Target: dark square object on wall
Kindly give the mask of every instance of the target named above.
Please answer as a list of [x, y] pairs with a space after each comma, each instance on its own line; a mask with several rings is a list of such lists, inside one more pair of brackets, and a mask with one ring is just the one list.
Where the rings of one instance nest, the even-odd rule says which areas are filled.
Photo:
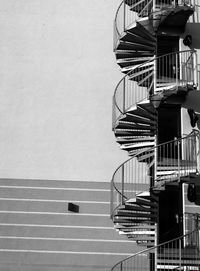
[[78, 213], [79, 211], [79, 205], [74, 204], [72, 203], [68, 203], [68, 211], [74, 212]]

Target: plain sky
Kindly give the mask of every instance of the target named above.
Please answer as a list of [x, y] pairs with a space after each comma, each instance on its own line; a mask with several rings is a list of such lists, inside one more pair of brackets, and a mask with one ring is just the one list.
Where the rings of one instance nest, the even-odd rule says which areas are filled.
[[111, 131], [112, 101], [112, 96], [116, 85], [122, 76], [116, 64], [112, 50], [113, 34], [113, 19], [120, 1], [96, 0], [0, 0], [0, 113], [0, 178], [31, 178], [100, 181], [109, 181], [116, 167], [128, 158], [126, 153], [120, 150]]

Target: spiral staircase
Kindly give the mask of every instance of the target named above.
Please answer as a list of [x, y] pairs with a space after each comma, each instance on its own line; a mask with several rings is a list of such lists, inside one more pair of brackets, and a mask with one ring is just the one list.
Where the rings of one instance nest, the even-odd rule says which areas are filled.
[[[175, 35], [179, 37], [184, 31], [185, 25], [189, 17], [194, 13], [195, 7], [190, 1], [182, 0], [123, 0], [117, 10], [114, 22], [114, 50], [117, 62], [121, 70], [125, 74], [116, 87], [113, 98], [113, 129], [117, 142], [122, 150], [126, 150], [131, 157], [118, 167], [113, 175], [111, 183], [111, 218], [117, 231], [134, 241], [139, 245], [146, 246], [148, 255], [155, 255], [163, 247], [158, 244], [157, 230], [159, 203], [159, 193], [184, 181], [191, 176], [198, 174], [198, 165], [197, 160], [199, 143], [199, 131], [195, 130], [188, 135], [160, 144], [158, 142], [158, 108], [166, 102], [169, 97], [186, 97], [189, 91], [194, 91], [197, 86], [197, 58], [195, 50], [188, 50], [159, 54], [158, 38]], [[132, 270], [122, 261], [113, 268], [113, 270]], [[162, 263], [157, 264], [157, 256], [152, 258], [155, 269], [165, 269]], [[183, 236], [175, 242], [183, 242], [187, 237]], [[180, 269], [178, 267], [171, 265], [169, 269]]]

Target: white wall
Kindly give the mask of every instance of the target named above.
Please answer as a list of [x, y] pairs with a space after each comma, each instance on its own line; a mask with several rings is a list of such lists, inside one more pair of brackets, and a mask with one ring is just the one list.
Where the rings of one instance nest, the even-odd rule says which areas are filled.
[[95, 0], [75, 0], [71, 1], [61, 0], [0, 0], [0, 33], [1, 37], [0, 48], [0, 102], [0, 177], [23, 178], [65, 179], [110, 180], [113, 172], [118, 165], [127, 158], [126, 154], [118, 148], [111, 130], [111, 119], [112, 97], [115, 86], [121, 77], [112, 52], [113, 22], [114, 14], [118, 6], [119, 1]]

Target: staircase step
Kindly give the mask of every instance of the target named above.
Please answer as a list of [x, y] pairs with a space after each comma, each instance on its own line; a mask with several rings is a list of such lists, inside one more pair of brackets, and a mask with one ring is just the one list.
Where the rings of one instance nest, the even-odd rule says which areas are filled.
[[141, 145], [141, 143], [135, 144], [125, 144], [121, 145], [121, 147], [120, 148], [124, 150], [130, 151], [131, 153], [129, 154], [133, 155], [137, 155], [141, 153], [142, 151], [142, 153], [148, 151], [150, 147], [154, 146], [154, 143], [150, 142], [144, 142], [147, 144], [142, 143]]
[[153, 128], [149, 125], [145, 124], [145, 126], [143, 123], [143, 125], [132, 122], [127, 121], [119, 120], [117, 124], [116, 123], [116, 128], [126, 129], [127, 128], [132, 128], [140, 130], [153, 130]]
[[132, 66], [139, 65], [143, 64], [143, 63], [151, 60], [153, 58], [151, 57], [137, 57], [139, 58], [134, 57], [132, 58], [121, 58], [117, 60], [117, 64], [119, 64], [123, 69], [123, 67]]
[[144, 221], [138, 220], [137, 219], [134, 223], [134, 221], [130, 222], [125, 222], [121, 223], [117, 222], [115, 223], [115, 227], [116, 229], [120, 229], [126, 227], [128, 229], [134, 227], [135, 227], [141, 224], [143, 225], [147, 224], [145, 225], [150, 225], [153, 223], [150, 221], [146, 222], [143, 220]]
[[151, 113], [145, 109], [142, 105], [139, 104], [138, 103], [137, 108], [134, 113], [139, 116], [148, 118], [150, 120], [157, 120], [157, 116], [156, 115]]
[[151, 231], [155, 230], [156, 226], [155, 228], [155, 224], [151, 223], [153, 224], [139, 224], [128, 227], [124, 227], [118, 224], [117, 224], [113, 227], [115, 227], [115, 229], [123, 230], [124, 232], [128, 231], [126, 232], [131, 231], [135, 231], [139, 229], [140, 230], [153, 230]]
[[154, 107], [152, 103], [148, 100], [146, 101], [144, 101], [137, 104], [137, 106], [142, 108], [147, 112], [152, 115], [152, 117], [154, 116], [156, 120], [157, 118], [157, 111]]
[[117, 142], [122, 144], [131, 143], [143, 142], [148, 141], [154, 142], [155, 140], [155, 138], [153, 137], [148, 136], [146, 137], [139, 137], [129, 136], [131, 137], [127, 137], [121, 138], [122, 137], [117, 138]]
[[138, 204], [149, 206], [153, 207], [157, 207], [157, 204], [154, 202], [148, 201], [150, 200], [146, 200], [143, 198], [137, 197], [136, 199]]
[[121, 41], [127, 42], [131, 42], [141, 45], [148, 46], [148, 49], [149, 47], [151, 51], [153, 47], [154, 48], [156, 44], [155, 41], [150, 40], [140, 36], [128, 31], [127, 31], [125, 32], [124, 32], [122, 36], [120, 38]]
[[132, 121], [136, 123], [143, 124], [151, 124], [149, 125], [153, 124], [156, 125], [156, 121], [152, 120], [139, 116], [135, 115], [134, 112], [130, 112], [130, 111], [126, 113], [126, 120]]
[[151, 58], [155, 55], [151, 53], [153, 52], [151, 51], [137, 51], [133, 49], [119, 50], [121, 49], [115, 49], [115, 55], [117, 59], [122, 58], [129, 58], [146, 57], [151, 57]]
[[134, 53], [134, 51], [130, 50], [132, 51], [122, 50], [115, 50], [115, 55], [117, 60], [121, 60], [125, 59], [123, 60], [127, 59], [131, 59], [137, 56], [135, 52], [135, 55], [133, 55]]
[[150, 55], [153, 55], [154, 51], [154, 47], [153, 49], [152, 46], [150, 46], [143, 44], [136, 43], [128, 41], [122, 41], [120, 40], [116, 46], [116, 50], [135, 50], [143, 52], [144, 51], [148, 51], [149, 56]]
[[125, 136], [131, 135], [140, 136], [148, 136], [152, 135], [153, 137], [154, 133], [155, 132], [149, 132], [140, 130], [128, 129], [115, 129], [115, 131], [114, 132], [116, 137], [124, 135]]
[[145, 230], [147, 231], [143, 230], [138, 230], [132, 231], [132, 230], [130, 231], [119, 231], [119, 234], [122, 235], [130, 235], [134, 236], [147, 235], [155, 235], [155, 231], [151, 231]]
[[142, 26], [142, 20], [140, 20], [140, 22], [135, 23], [135, 22], [129, 26], [126, 30], [127, 31], [134, 34], [139, 36], [145, 39], [150, 40], [154, 42], [156, 42], [156, 38], [148, 31], [145, 28], [143, 25], [149, 25], [150, 25], [150, 22], [148, 18], [144, 18], [143, 20], [143, 24]]
[[134, 216], [136, 214], [141, 214], [139, 213], [143, 214], [147, 214], [147, 215], [151, 213], [151, 209], [149, 207], [149, 210], [144, 210], [146, 211], [140, 210], [128, 210], [124, 209], [126, 210], [121, 210], [117, 211], [116, 217], [117, 216]]
[[125, 208], [126, 208], [125, 210], [129, 211], [133, 210], [131, 211], [139, 211], [143, 212], [141, 211], [148, 212], [153, 210], [153, 209], [149, 207], [145, 206], [130, 204], [126, 203]]
[[119, 218], [114, 220], [114, 223], [119, 223], [124, 226], [133, 225], [140, 223], [145, 224], [151, 224], [152, 222], [153, 221], [149, 218], [150, 219], [146, 218], [141, 218], [137, 217], [139, 218], [134, 218], [130, 220], [128, 219], [124, 220], [126, 219], [121, 219]]
[[130, 213], [132, 214], [126, 214], [118, 215], [120, 214], [115, 215], [114, 220], [114, 221], [119, 220], [127, 222], [125, 221], [131, 221], [136, 219], [140, 219], [142, 220], [147, 218], [148, 219], [156, 218], [157, 216], [157, 215], [149, 213], [141, 212], [134, 212], [134, 214]]
[[[157, 119], [149, 118], [148, 118], [147, 114], [145, 117], [143, 114], [143, 117], [141, 111], [139, 114], [139, 108], [138, 111], [139, 115], [137, 115], [137, 107], [133, 105], [134, 106], [129, 107], [124, 115], [121, 115], [120, 119], [118, 120], [123, 121], [130, 123], [135, 123], [137, 125], [142, 125], [139, 127], [148, 127], [146, 126], [153, 127], [157, 127]], [[140, 105], [139, 106], [140, 108]]]

